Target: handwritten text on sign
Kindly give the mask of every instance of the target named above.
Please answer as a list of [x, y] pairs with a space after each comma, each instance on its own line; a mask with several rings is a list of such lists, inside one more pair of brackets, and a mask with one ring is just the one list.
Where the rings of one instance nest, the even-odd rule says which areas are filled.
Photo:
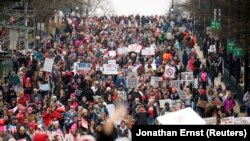
[[91, 64], [89, 63], [78, 63], [77, 66], [78, 64], [77, 70], [91, 70]]
[[117, 49], [117, 51], [119, 55], [126, 54], [128, 53], [128, 48], [126, 47], [121, 47]]
[[140, 53], [140, 52], [142, 48], [142, 46], [137, 44], [132, 44], [128, 46], [128, 50], [131, 52], [133, 52]]
[[52, 72], [53, 65], [54, 63], [54, 59], [48, 58], [46, 58], [45, 61], [44, 65], [43, 70], [47, 72]]

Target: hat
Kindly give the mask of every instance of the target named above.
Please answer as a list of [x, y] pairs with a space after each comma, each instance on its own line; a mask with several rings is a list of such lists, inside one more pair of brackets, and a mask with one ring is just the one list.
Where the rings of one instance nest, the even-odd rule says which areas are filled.
[[6, 126], [0, 126], [0, 131], [5, 132], [6, 132]]
[[36, 133], [33, 138], [33, 141], [47, 141], [48, 137], [49, 138], [47, 134], [45, 132], [43, 133]]
[[77, 129], [77, 125], [75, 124], [74, 123], [71, 127], [71, 129]]
[[5, 124], [5, 120], [4, 119], [0, 119], [0, 126], [6, 125]]
[[65, 107], [63, 106], [59, 107], [55, 110], [58, 112], [62, 113], [66, 112], [65, 109]]
[[74, 97], [77, 95], [75, 93], [71, 93], [71, 96]]
[[200, 91], [201, 96], [202, 95], [206, 95], [206, 90], [202, 89]]
[[109, 87], [107, 87], [106, 90], [109, 91], [112, 89]]

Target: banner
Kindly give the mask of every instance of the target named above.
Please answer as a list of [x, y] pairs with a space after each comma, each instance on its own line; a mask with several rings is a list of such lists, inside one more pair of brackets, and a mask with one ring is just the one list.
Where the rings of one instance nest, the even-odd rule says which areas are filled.
[[235, 118], [235, 124], [240, 125], [250, 125], [250, 117], [239, 117]]
[[53, 59], [49, 58], [46, 58], [44, 64], [43, 71], [50, 72], [52, 72], [54, 61], [54, 57]]
[[132, 44], [128, 46], [128, 50], [129, 52], [133, 52], [140, 53], [140, 52], [142, 48], [142, 46], [137, 44]]
[[120, 55], [125, 54], [125, 55], [129, 53], [127, 52], [129, 52], [127, 47], [121, 47], [117, 49], [117, 53]]
[[235, 121], [234, 117], [233, 116], [231, 117], [222, 118], [221, 120], [221, 123], [219, 124], [224, 125], [234, 125]]
[[155, 55], [155, 48], [151, 47], [148, 47], [142, 50], [142, 55], [148, 56], [153, 55]]
[[118, 67], [120, 67], [116, 64], [103, 64], [103, 74], [108, 75], [114, 75], [118, 74]]

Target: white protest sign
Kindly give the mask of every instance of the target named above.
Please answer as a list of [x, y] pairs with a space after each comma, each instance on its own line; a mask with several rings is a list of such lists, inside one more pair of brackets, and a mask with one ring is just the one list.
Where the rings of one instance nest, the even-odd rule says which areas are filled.
[[207, 125], [216, 125], [217, 123], [217, 118], [215, 117], [212, 117], [208, 118], [203, 118], [206, 122]]
[[110, 117], [111, 116], [115, 113], [115, 105], [113, 104], [107, 104], [106, 107]]
[[221, 123], [219, 124], [224, 125], [234, 125], [235, 121], [234, 117], [233, 116], [231, 117], [222, 118], [221, 120]]
[[180, 86], [182, 81], [180, 80], [171, 80], [170, 82], [171, 86], [175, 87], [176, 89], [180, 89]]
[[116, 60], [108, 60], [108, 64], [116, 64]]
[[116, 51], [110, 51], [108, 52], [109, 56], [114, 57], [116, 56]]
[[184, 80], [193, 80], [193, 72], [182, 72], [181, 75], [181, 79]]
[[127, 77], [126, 81], [127, 85], [129, 88], [133, 88], [137, 87], [139, 82], [139, 78], [135, 75], [129, 75], [131, 76]]
[[165, 68], [165, 76], [168, 78], [174, 78], [175, 76], [175, 68], [173, 67], [171, 67], [167, 65]]
[[45, 83], [47, 84], [39, 84], [39, 87], [41, 91], [50, 91], [50, 87], [49, 83]]
[[142, 46], [137, 44], [132, 44], [128, 46], [128, 51], [133, 52], [140, 53], [140, 52], [142, 48]]
[[89, 63], [77, 63], [77, 70], [81, 70], [90, 71], [91, 69], [91, 64]]
[[142, 55], [148, 56], [151, 55], [155, 55], [155, 48], [151, 47], [148, 47], [142, 50]]
[[180, 90], [179, 89], [178, 94], [180, 98], [180, 99], [185, 100], [186, 98], [186, 92], [184, 90]]
[[235, 118], [235, 124], [238, 125], [250, 125], [250, 117], [239, 117]]
[[108, 75], [118, 74], [118, 65], [116, 64], [104, 64], [103, 67], [103, 74]]
[[128, 48], [126, 47], [121, 47], [117, 49], [117, 53], [120, 55], [129, 53], [128, 52]]
[[210, 45], [209, 52], [216, 52], [216, 46], [214, 45]]
[[52, 70], [54, 62], [54, 58], [46, 58], [45, 61], [43, 69], [43, 71], [50, 72], [52, 72]]
[[168, 102], [170, 107], [172, 107], [172, 100], [170, 99], [161, 99], [160, 101], [159, 99], [160, 107], [161, 108], [165, 108], [165, 103]]
[[161, 87], [159, 86], [165, 87], [167, 84], [165, 81], [164, 82], [162, 77], [151, 77], [150, 86], [151, 84], [154, 88]]
[[157, 117], [157, 121], [158, 121], [160, 125], [205, 125], [206, 123], [206, 121], [199, 116], [193, 109], [189, 107], [189, 108], [182, 109], [178, 111], [174, 112], [172, 112], [168, 114], [161, 116]]
[[198, 82], [198, 78], [197, 77], [194, 81], [194, 83], [193, 88], [199, 89], [198, 88], [198, 84], [199, 86]]

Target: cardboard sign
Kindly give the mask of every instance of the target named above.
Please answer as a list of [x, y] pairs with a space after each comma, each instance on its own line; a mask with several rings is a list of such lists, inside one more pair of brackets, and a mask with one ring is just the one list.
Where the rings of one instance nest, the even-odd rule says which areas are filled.
[[215, 117], [212, 117], [208, 118], [203, 118], [206, 122], [207, 125], [216, 125], [217, 123], [217, 118]]
[[175, 67], [171, 67], [167, 65], [165, 68], [165, 77], [170, 78], [174, 78], [175, 76], [175, 70], [176, 72]]
[[148, 56], [153, 55], [155, 55], [155, 48], [151, 47], [148, 47], [142, 50], [142, 55]]
[[43, 71], [50, 72], [52, 72], [54, 61], [54, 57], [53, 59], [49, 58], [46, 58], [44, 64]]
[[199, 116], [191, 107], [187, 108], [174, 112], [158, 117], [157, 116], [157, 121], [158, 121], [160, 125], [205, 125], [206, 123], [206, 121]]
[[228, 117], [224, 118], [221, 119], [221, 123], [219, 124], [224, 125], [234, 125], [235, 121], [235, 119], [232, 115], [232, 117]]
[[129, 52], [133, 52], [140, 53], [140, 52], [142, 48], [142, 46], [137, 44], [132, 44], [128, 46], [128, 50]]
[[250, 117], [239, 117], [235, 118], [235, 124], [238, 125], [250, 125]]
[[176, 89], [180, 90], [180, 86], [182, 82], [181, 80], [171, 80], [170, 83], [171, 86], [176, 88]]
[[117, 53], [120, 55], [124, 54], [128, 54], [128, 52], [129, 52], [127, 47], [121, 47], [117, 49]]
[[116, 64], [104, 64], [103, 67], [103, 74], [108, 75], [118, 74], [118, 67], [120, 67]]

